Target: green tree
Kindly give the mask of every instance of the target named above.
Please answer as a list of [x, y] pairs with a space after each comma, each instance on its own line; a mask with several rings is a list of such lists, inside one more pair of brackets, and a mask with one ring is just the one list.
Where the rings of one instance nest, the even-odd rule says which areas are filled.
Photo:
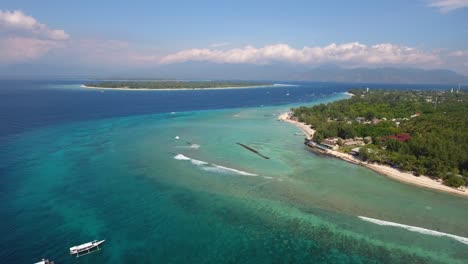
[[317, 133], [316, 131], [313, 138], [315, 142], [319, 143], [324, 140], [324, 137], [322, 133], [317, 131]]
[[369, 112], [366, 112], [365, 117], [367, 120], [371, 120], [375, 118], [375, 113], [371, 111], [367, 111]]
[[402, 146], [403, 143], [397, 140], [388, 138], [386, 141], [386, 149], [390, 151], [393, 151], [398, 152]]
[[424, 166], [420, 165], [419, 164], [416, 168], [415, 166], [415, 174], [416, 176], [425, 175], [427, 171], [427, 170]]
[[463, 185], [465, 185], [465, 180], [464, 182], [463, 178], [453, 175], [451, 175], [444, 180], [444, 184], [451, 187], [455, 187], [457, 188]]
[[356, 136], [356, 132], [354, 130], [352, 126], [348, 125], [342, 125], [344, 126], [340, 126], [337, 130], [337, 133], [338, 137], [345, 139], [353, 138]]

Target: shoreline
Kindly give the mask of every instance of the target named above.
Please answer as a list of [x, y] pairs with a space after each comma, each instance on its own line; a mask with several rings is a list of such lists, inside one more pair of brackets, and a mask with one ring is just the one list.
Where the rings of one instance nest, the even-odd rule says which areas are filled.
[[133, 91], [139, 91], [137, 90], [146, 91], [171, 91], [184, 90], [182, 91], [191, 90], [217, 90], [238, 89], [260, 88], [275, 87], [284, 87], [297, 86], [299, 85], [286, 84], [282, 84], [260, 85], [250, 86], [228, 87], [224, 87], [202, 88], [164, 88], [160, 89], [144, 88], [127, 88], [121, 87], [123, 88], [113, 87], [102, 87], [90, 86], [83, 84], [80, 85], [81, 88], [94, 89], [118, 90]]
[[[414, 176], [413, 174], [396, 169], [389, 166], [362, 161], [352, 155], [333, 150], [321, 150], [317, 149], [320, 153], [346, 161], [350, 163], [362, 166], [372, 170], [380, 174], [388, 177], [394, 180], [405, 183], [425, 188], [466, 197], [468, 197], [468, 192], [444, 185], [442, 183], [424, 175], [418, 176]], [[299, 122], [290, 118], [291, 112], [287, 112], [279, 115], [278, 120], [292, 124], [302, 131], [308, 140], [312, 139], [315, 132], [316, 131], [304, 123]]]
[[290, 117], [292, 113], [291, 112], [287, 112], [279, 115], [278, 118], [279, 121], [287, 122], [292, 124], [299, 128], [304, 134], [306, 137], [306, 139], [310, 140], [312, 139], [315, 132], [315, 130], [310, 127], [310, 126], [292, 119]]

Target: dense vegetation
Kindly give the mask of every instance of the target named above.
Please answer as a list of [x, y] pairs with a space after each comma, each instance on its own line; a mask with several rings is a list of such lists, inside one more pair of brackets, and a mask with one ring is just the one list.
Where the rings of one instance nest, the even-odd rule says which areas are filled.
[[[372, 143], [361, 147], [359, 154], [360, 158], [367, 161], [390, 165], [405, 171], [410, 171], [417, 175], [423, 174], [435, 178], [440, 178], [447, 185], [456, 187], [468, 183], [468, 94], [463, 90], [459, 92], [443, 91], [413, 91], [379, 90], [351, 90], [354, 96], [347, 100], [343, 100], [327, 104], [322, 104], [311, 107], [301, 107], [293, 110], [294, 116], [300, 121], [312, 125], [316, 130], [314, 141], [321, 142], [324, 138], [333, 137], [347, 138], [372, 136]], [[403, 133], [409, 134], [411, 138], [405, 141], [399, 141], [388, 137]]]
[[222, 81], [105, 81], [103, 82], [85, 84], [90, 87], [113, 88], [143, 89], [190, 89], [213, 88], [242, 87], [254, 86], [267, 85], [272, 85], [270, 84], [261, 83], [255, 82], [244, 82]]

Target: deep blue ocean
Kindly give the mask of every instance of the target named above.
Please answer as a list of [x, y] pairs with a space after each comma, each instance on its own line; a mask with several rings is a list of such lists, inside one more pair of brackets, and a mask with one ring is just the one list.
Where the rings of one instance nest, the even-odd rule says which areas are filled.
[[80, 88], [79, 84], [91, 82], [86, 80], [0, 80], [0, 137], [19, 133], [32, 128], [69, 122], [156, 113], [252, 107], [283, 105], [312, 101], [337, 93], [344, 92], [351, 88], [362, 88], [366, 87], [384, 89], [450, 89], [451, 85], [418, 85], [384, 84], [325, 83], [297, 82], [285, 82], [300, 85], [296, 87], [283, 87], [248, 89], [179, 91], [117, 91], [86, 89]]
[[[0, 263], [34, 263], [44, 257], [54, 260], [56, 264], [69, 263], [468, 263], [468, 246], [463, 238], [468, 236], [468, 202], [466, 198], [419, 188], [394, 181], [367, 169], [338, 160], [316, 155], [308, 151], [294, 126], [276, 120], [277, 116], [292, 107], [322, 103], [346, 98], [345, 92], [350, 88], [421, 89], [448, 89], [453, 86], [284, 82], [294, 86], [217, 90], [152, 91], [99, 90], [79, 87], [87, 80], [0, 80]], [[101, 251], [78, 258], [69, 255], [68, 248], [95, 239], [107, 239]], [[403, 228], [386, 226], [363, 220], [358, 215], [403, 224]], [[255, 148], [270, 159], [262, 159], [238, 146], [237, 141]], [[405, 225], [426, 228], [424, 232], [407, 229]], [[436, 236], [434, 230], [459, 237]]]

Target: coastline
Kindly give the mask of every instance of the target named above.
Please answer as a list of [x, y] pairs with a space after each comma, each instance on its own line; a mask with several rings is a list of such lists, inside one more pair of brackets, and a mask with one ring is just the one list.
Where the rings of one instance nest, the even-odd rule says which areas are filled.
[[[444, 185], [442, 183], [424, 175], [419, 176], [415, 176], [410, 173], [401, 171], [397, 169], [385, 165], [370, 163], [357, 159], [352, 155], [329, 149], [330, 150], [320, 150], [321, 153], [358, 165], [368, 168], [378, 173], [400, 182], [406, 183], [421, 187], [453, 194], [461, 196], [468, 197], [468, 192]], [[299, 122], [290, 118], [292, 113], [288, 112], [279, 115], [278, 120], [292, 124], [302, 131], [308, 140], [312, 139], [315, 132], [316, 131], [304, 123]]]
[[306, 137], [306, 139], [310, 140], [312, 139], [315, 132], [315, 130], [311, 128], [311, 127], [304, 123], [299, 122], [290, 118], [292, 113], [291, 112], [287, 112], [279, 115], [278, 118], [279, 121], [287, 122], [292, 124], [299, 128], [304, 134]]
[[136, 91], [167, 91], [188, 90], [217, 90], [238, 89], [260, 88], [273, 87], [284, 87], [297, 86], [299, 85], [285, 84], [280, 84], [262, 85], [248, 86], [228, 87], [224, 87], [202, 88], [172, 88], [174, 89], [166, 88], [161, 89], [141, 88], [128, 88], [106, 87], [102, 87], [90, 86], [83, 84], [79, 86], [82, 88], [94, 89], [98, 89], [103, 90], [103, 89], [110, 90], [115, 90]]

